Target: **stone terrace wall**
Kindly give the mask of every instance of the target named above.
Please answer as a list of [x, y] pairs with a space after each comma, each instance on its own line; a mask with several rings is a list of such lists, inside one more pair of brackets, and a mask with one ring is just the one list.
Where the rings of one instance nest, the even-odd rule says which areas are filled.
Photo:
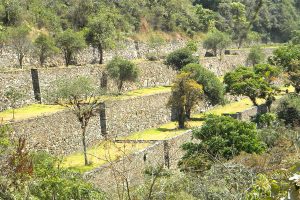
[[[13, 137], [26, 136], [29, 147], [38, 150], [45, 150], [56, 155], [69, 154], [81, 150], [81, 131], [79, 123], [74, 115], [71, 111], [62, 111], [57, 113], [17, 122], [12, 124], [14, 130]], [[117, 100], [106, 103], [106, 118], [108, 137], [123, 136], [127, 135], [130, 133], [156, 127], [171, 120], [171, 113], [166, 106], [170, 92], [151, 95], [135, 97], [124, 100]], [[88, 126], [87, 133], [87, 137], [88, 145], [90, 146], [98, 142], [102, 139], [100, 120], [100, 115], [92, 118]]]
[[[80, 76], [84, 76], [88, 77], [94, 81], [100, 88], [101, 79], [106, 66], [102, 65], [86, 65], [88, 66], [83, 66], [64, 68], [43, 68], [37, 69], [38, 73], [39, 81], [39, 85], [42, 99], [47, 95], [47, 91], [54, 86], [55, 81], [66, 78], [72, 78]], [[173, 80], [175, 76], [176, 72], [164, 65], [160, 62], [154, 62], [145, 61], [137, 63], [140, 71], [140, 75], [138, 81], [134, 83], [124, 83], [124, 91], [132, 90], [142, 88], [160, 86], [168, 86]], [[3, 97], [9, 86], [17, 88], [23, 89], [26, 95], [23, 101], [18, 103], [22, 105], [35, 102], [32, 84], [31, 74], [31, 70], [21, 70], [17, 71], [13, 71], [2, 73], [0, 71], [0, 84], [1, 88], [0, 93], [0, 111], [6, 109], [10, 105], [6, 102], [9, 101]], [[108, 91], [113, 92], [117, 91], [117, 87], [115, 83], [112, 79], [108, 78]]]
[[166, 107], [168, 100], [170, 96], [170, 92], [167, 92], [154, 95], [150, 95], [118, 101], [106, 102], [106, 125], [108, 134], [112, 137], [116, 136], [127, 135], [130, 133], [136, 132], [160, 125], [171, 121], [171, 110]]
[[[132, 40], [128, 40], [118, 44], [117, 49], [109, 51], [104, 52], [104, 61], [107, 62], [113, 58], [111, 57], [117, 56], [121, 56], [125, 58], [130, 59], [145, 58], [148, 53], [155, 50], [145, 43], [136, 43]], [[77, 55], [75, 59], [77, 65], [81, 65], [92, 64], [98, 63], [98, 54], [96, 50], [91, 47], [88, 47], [82, 51]], [[0, 68], [3, 67], [18, 66], [16, 55], [13, 49], [8, 46], [4, 47], [0, 56]], [[168, 43], [167, 43], [160, 48], [160, 51], [166, 54], [184, 46], [186, 41], [182, 40], [174, 40]], [[24, 60], [24, 66], [34, 67], [35, 66], [39, 66], [38, 58], [33, 52], [25, 57]], [[62, 66], [66, 63], [64, 63], [63, 54], [61, 54], [49, 59], [46, 65], [51, 66]]]
[[[80, 125], [75, 116], [71, 111], [62, 111], [57, 113], [40, 117], [17, 122], [13, 123], [12, 127], [14, 131], [12, 137], [17, 138], [21, 136], [27, 138], [27, 144], [30, 149], [46, 151], [53, 154], [58, 155], [63, 155], [73, 153], [77, 151], [81, 151], [82, 149], [81, 132]], [[100, 121], [99, 116], [92, 118], [87, 129], [86, 137], [88, 146], [94, 145], [95, 144], [102, 139], [100, 127]]]
[[5, 72], [1, 72], [0, 75], [0, 111], [9, 106], [9, 103], [7, 99], [5, 99], [5, 94], [9, 89], [10, 87], [15, 88], [21, 89], [24, 94], [24, 100], [18, 102], [18, 105], [21, 105], [30, 103], [34, 102], [34, 97], [32, 87], [32, 80], [30, 71], [23, 71], [19, 71]]
[[[250, 49], [241, 49], [239, 50], [230, 50], [230, 55], [226, 55], [222, 56], [222, 59], [215, 57], [200, 57], [200, 63], [205, 67], [215, 73], [216, 75], [221, 76], [226, 74], [226, 73], [231, 71], [235, 69], [236, 67], [241, 66], [246, 66], [248, 65], [247, 60], [248, 55], [250, 51]], [[265, 59], [266, 59], [274, 53], [272, 52], [276, 49], [269, 47], [271, 48], [266, 48], [262, 49], [266, 56]]]
[[[120, 177], [123, 175], [129, 180], [130, 186], [143, 183], [144, 177], [144, 173], [147, 168], [151, 167], [166, 166], [164, 167], [175, 169], [178, 162], [184, 153], [181, 149], [181, 145], [191, 140], [191, 131], [187, 131], [186, 133], [164, 141], [159, 141], [147, 148], [138, 152], [132, 154], [122, 159], [115, 162], [109, 163], [91, 171], [84, 174], [85, 179], [92, 183], [97, 187], [105, 191], [111, 191], [116, 190], [117, 183], [122, 184], [124, 180]], [[114, 177], [113, 173], [117, 171], [122, 173], [115, 175]]]

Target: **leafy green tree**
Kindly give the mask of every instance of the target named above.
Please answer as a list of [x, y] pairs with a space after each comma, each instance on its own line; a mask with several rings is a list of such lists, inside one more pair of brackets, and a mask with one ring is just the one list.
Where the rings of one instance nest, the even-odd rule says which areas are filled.
[[223, 50], [229, 46], [231, 41], [228, 35], [227, 34], [217, 30], [213, 30], [215, 31], [210, 32], [207, 36], [203, 43], [203, 47], [207, 50], [212, 50], [214, 55], [216, 56], [219, 54], [221, 57]]
[[9, 102], [12, 108], [13, 120], [15, 119], [15, 110], [17, 106], [18, 101], [19, 101], [24, 97], [24, 93], [19, 89], [11, 87], [5, 92], [5, 96], [9, 101]]
[[21, 2], [17, 0], [2, 0], [1, 3], [2, 8], [1, 13], [1, 17], [4, 24], [10, 26], [15, 25], [19, 25], [21, 21], [22, 11]]
[[176, 50], [168, 55], [165, 61], [165, 64], [172, 67], [172, 68], [176, 70], [180, 70], [186, 65], [192, 63], [197, 63], [199, 62], [197, 58], [193, 56], [193, 55], [192, 51], [187, 48], [184, 48]]
[[280, 68], [279, 67], [268, 64], [256, 64], [258, 65], [254, 65], [253, 69], [255, 74], [259, 75], [259, 76], [264, 78], [264, 80], [265, 80], [270, 84], [276, 80], [279, 76], [281, 72]]
[[265, 149], [265, 144], [258, 139], [258, 133], [256, 129], [256, 125], [254, 123], [241, 121], [225, 116], [219, 116], [209, 115], [206, 119], [204, 125], [201, 127], [193, 130], [193, 137], [197, 139], [202, 141], [198, 143], [187, 143], [183, 145], [183, 148], [186, 152], [185, 158], [197, 154], [201, 154], [208, 155], [210, 159], [217, 158], [221, 158], [230, 159], [235, 156], [240, 154], [241, 152], [254, 153], [262, 153]]
[[62, 80], [57, 83], [56, 87], [49, 98], [53, 98], [58, 104], [68, 108], [73, 112], [81, 126], [81, 130], [82, 132], [81, 136], [83, 148], [84, 157], [84, 161], [85, 165], [89, 165], [87, 154], [86, 133], [89, 122], [92, 117], [96, 116], [97, 112], [96, 112], [101, 102], [100, 102], [98, 98], [102, 93], [89, 78], [83, 77], [73, 78], [75, 79], [66, 80]]
[[196, 14], [199, 20], [199, 22], [201, 26], [201, 30], [205, 32], [209, 31], [210, 28], [214, 26], [217, 14], [212, 11], [213, 10], [203, 8], [203, 6], [201, 5], [197, 5], [196, 8]]
[[235, 71], [227, 73], [224, 78], [224, 82], [226, 85], [226, 91], [229, 92], [234, 95], [243, 95], [249, 97], [252, 102], [256, 107], [258, 105], [256, 99], [257, 98], [267, 98], [268, 94], [273, 92], [273, 88], [271, 86], [265, 79], [254, 72], [252, 68], [242, 67], [238, 67]]
[[199, 64], [192, 63], [187, 65], [181, 70], [184, 72], [191, 73], [191, 77], [199, 84], [203, 86], [204, 95], [206, 96], [208, 100], [212, 105], [223, 104], [225, 100], [224, 101], [224, 96], [225, 90], [223, 85], [216, 75]]
[[263, 62], [265, 58], [265, 55], [262, 49], [258, 46], [255, 46], [251, 48], [247, 58], [247, 62], [252, 66], [257, 65], [255, 64], [259, 64]]
[[8, 39], [9, 43], [14, 49], [17, 55], [18, 61], [20, 67], [23, 68], [23, 61], [24, 57], [28, 54], [31, 49], [32, 45], [32, 42], [30, 38], [29, 39], [29, 34], [30, 30], [27, 26], [23, 25], [15, 28], [12, 28], [8, 29]]
[[123, 59], [119, 57], [116, 57], [108, 63], [106, 67], [107, 70], [109, 75], [114, 79], [117, 81], [118, 89], [119, 93], [121, 92], [123, 85], [124, 82], [129, 81], [129, 82], [133, 82], [137, 80], [139, 74], [139, 70], [135, 64], [130, 61]]
[[124, 27], [121, 22], [125, 23], [122, 19], [121, 15], [114, 9], [109, 10], [109, 8], [106, 9], [102, 9], [96, 16], [90, 18], [88, 26], [88, 31], [86, 37], [87, 42], [97, 49], [99, 54], [99, 64], [103, 64], [104, 59], [103, 61], [104, 50], [110, 49], [116, 46], [116, 42], [120, 37], [121, 32], [120, 31], [122, 26]]
[[176, 111], [176, 115], [178, 124], [180, 129], [184, 129], [185, 125], [186, 119], [190, 117], [191, 113], [191, 111], [196, 104], [201, 99], [203, 91], [203, 87], [196, 82], [196, 81], [191, 78], [191, 74], [182, 72], [182, 73], [177, 76], [173, 86], [172, 87], [172, 94], [169, 100], [168, 105], [169, 106]]
[[78, 53], [81, 50], [86, 46], [84, 38], [82, 33], [78, 32], [75, 32], [70, 29], [68, 29], [60, 34], [58, 37], [56, 42], [58, 47], [60, 48], [64, 55], [65, 62], [66, 66], [69, 66], [71, 64], [73, 57], [74, 59], [74, 54]]
[[273, 65], [280, 66], [283, 70], [285, 72], [288, 74], [288, 81], [295, 89], [296, 93], [300, 93], [300, 46], [298, 45], [291, 45], [287, 46], [281, 47], [275, 50], [272, 57], [270, 58], [269, 59], [269, 63]]
[[40, 65], [43, 67], [47, 59], [48, 58], [56, 53], [58, 53], [59, 49], [55, 46], [55, 42], [52, 37], [49, 36], [44, 34], [40, 34], [34, 42], [35, 49], [39, 57]]

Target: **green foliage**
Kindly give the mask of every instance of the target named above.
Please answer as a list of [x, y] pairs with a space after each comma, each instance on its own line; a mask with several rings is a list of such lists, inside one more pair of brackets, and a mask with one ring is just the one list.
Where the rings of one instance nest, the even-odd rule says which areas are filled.
[[300, 126], [300, 97], [297, 95], [291, 94], [287, 96], [286, 96], [281, 99], [279, 104], [277, 108], [276, 109], [279, 120], [280, 119], [284, 121], [286, 125], [296, 126]]
[[268, 98], [268, 94], [273, 94], [274, 90], [271, 86], [265, 79], [254, 72], [252, 68], [242, 67], [238, 67], [235, 71], [227, 73], [224, 78], [224, 82], [226, 85], [226, 91], [229, 92], [234, 95], [241, 95], [248, 96], [255, 106], [256, 104], [257, 106], [256, 98]]
[[135, 64], [130, 61], [123, 59], [119, 57], [116, 57], [110, 61], [107, 65], [106, 68], [110, 76], [117, 81], [118, 87], [118, 91], [121, 92], [123, 85], [123, 83], [127, 81], [132, 82], [136, 81], [138, 77], [139, 74], [139, 70]]
[[157, 57], [158, 57], [160, 53], [160, 49], [165, 42], [164, 38], [157, 34], [152, 34], [149, 39], [148, 42], [148, 43], [150, 47], [151, 48], [155, 50], [156, 56]]
[[7, 91], [6, 91], [4, 95], [9, 101], [11, 108], [12, 106], [13, 112], [13, 121], [15, 118], [15, 114], [14, 112], [18, 102], [20, 100], [24, 97], [24, 94], [22, 90], [11, 87], [9, 87]]
[[2, 155], [6, 150], [7, 152], [8, 147], [11, 146], [11, 143], [9, 139], [8, 134], [11, 130], [11, 129], [8, 125], [4, 125], [0, 123], [0, 156], [2, 156]]
[[172, 94], [170, 98], [169, 99], [168, 106], [169, 106], [176, 111], [176, 115], [179, 126], [180, 130], [181, 129], [185, 128], [185, 124], [186, 118], [190, 118], [192, 109], [202, 97], [203, 89], [203, 87], [196, 82], [196, 81], [191, 78], [191, 74], [189, 73], [182, 72], [177, 76], [173, 86], [172, 87]]
[[262, 128], [265, 127], [269, 127], [273, 125], [276, 121], [277, 119], [275, 114], [273, 113], [264, 113], [266, 114], [262, 114], [258, 115], [254, 121], [255, 122], [257, 123], [258, 127]]
[[42, 65], [43, 67], [47, 59], [48, 58], [56, 53], [58, 53], [59, 49], [55, 46], [55, 42], [53, 38], [44, 34], [40, 34], [34, 42], [35, 49], [38, 55], [41, 67]]
[[292, 39], [291, 40], [292, 44], [296, 45], [300, 45], [300, 30], [294, 30], [292, 33]]
[[225, 100], [224, 99], [224, 94], [225, 92], [223, 84], [221, 82], [215, 74], [203, 67], [199, 64], [192, 63], [187, 65], [182, 69], [183, 72], [187, 72], [191, 73], [193, 79], [197, 81], [197, 83], [203, 86], [204, 93], [207, 98], [212, 105], [223, 104]]
[[201, 5], [197, 5], [196, 8], [196, 14], [198, 18], [199, 22], [201, 26], [201, 31], [202, 31], [206, 32], [210, 30], [210, 28], [214, 27], [215, 19], [216, 21], [216, 16], [217, 14], [212, 11], [213, 10], [203, 8], [203, 6]]
[[193, 130], [193, 137], [202, 141], [199, 143], [187, 143], [183, 145], [183, 149], [187, 151], [185, 157], [199, 153], [206, 155], [210, 157], [230, 159], [234, 156], [238, 155], [242, 152], [253, 153], [262, 153], [265, 148], [265, 144], [258, 139], [258, 134], [254, 123], [239, 121], [230, 117], [224, 116], [215, 116], [211, 115], [206, 118], [204, 125], [200, 128]]
[[198, 45], [196, 41], [191, 40], [187, 42], [186, 47], [188, 49], [192, 52], [194, 53], [198, 51]]
[[298, 45], [291, 45], [287, 46], [281, 47], [274, 51], [274, 56], [269, 59], [269, 63], [282, 67], [285, 72], [287, 72], [288, 76], [288, 80], [290, 84], [294, 87], [296, 92], [299, 93], [300, 91], [300, 46]]
[[247, 60], [248, 63], [252, 66], [259, 64], [263, 62], [265, 58], [265, 55], [261, 48], [259, 46], [256, 46], [252, 47], [249, 53]]
[[101, 8], [100, 12], [96, 15], [90, 18], [88, 25], [88, 31], [86, 37], [87, 42], [97, 49], [99, 54], [99, 63], [103, 65], [103, 58], [104, 50], [111, 49], [115, 47], [116, 43], [120, 37], [121, 32], [121, 28], [125, 26], [124, 24], [126, 24], [117, 10], [112, 8]]
[[280, 68], [276, 66], [273, 66], [269, 64], [258, 64], [253, 67], [254, 73], [258, 75], [258, 76], [263, 78], [269, 83], [270, 83], [277, 79], [281, 72]]
[[73, 60], [76, 53], [77, 53], [86, 46], [84, 38], [82, 33], [78, 32], [75, 32], [70, 29], [67, 30], [59, 34], [56, 41], [57, 45], [61, 50], [63, 52], [66, 66], [69, 66], [72, 62], [72, 58]]
[[203, 43], [203, 47], [208, 50], [212, 50], [215, 56], [217, 56], [217, 54], [222, 55], [223, 50], [229, 46], [231, 42], [231, 41], [228, 35], [227, 34], [217, 30], [215, 30], [213, 31], [208, 33], [207, 37], [206, 38]]
[[180, 70], [185, 66], [188, 64], [193, 63], [197, 63], [199, 62], [197, 58], [193, 56], [193, 52], [189, 49], [187, 48], [181, 48], [183, 49], [179, 49], [173, 52], [168, 55], [165, 61], [165, 64], [172, 67], [172, 68], [176, 70]]
[[34, 180], [29, 186], [31, 195], [36, 198], [42, 200], [46, 200], [55, 198], [64, 199], [85, 199], [89, 200], [98, 199], [106, 199], [102, 192], [94, 188], [93, 188], [91, 184], [87, 183], [82, 179], [80, 174], [76, 174], [71, 172], [67, 170], [61, 169], [57, 167], [58, 160], [43, 153], [39, 153], [34, 156], [34, 167], [35, 175]]

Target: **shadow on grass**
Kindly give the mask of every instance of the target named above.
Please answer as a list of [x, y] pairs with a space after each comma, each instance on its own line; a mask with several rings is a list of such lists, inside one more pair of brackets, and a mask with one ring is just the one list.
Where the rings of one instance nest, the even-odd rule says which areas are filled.
[[157, 128], [157, 131], [164, 132], [168, 132], [177, 130], [177, 128]]
[[188, 121], [205, 121], [205, 117], [199, 117], [197, 118], [192, 118]]

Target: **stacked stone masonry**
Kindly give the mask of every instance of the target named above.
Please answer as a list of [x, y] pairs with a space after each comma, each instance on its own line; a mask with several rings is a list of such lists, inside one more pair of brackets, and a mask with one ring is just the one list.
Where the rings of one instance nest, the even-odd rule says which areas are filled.
[[[144, 130], [150, 128], [156, 127], [171, 120], [171, 113], [170, 109], [166, 107], [170, 92], [156, 94], [130, 98], [125, 100], [118, 100], [105, 102], [106, 119], [101, 119], [100, 114], [92, 118], [88, 125], [86, 137], [88, 146], [91, 146], [97, 143], [103, 139], [101, 132], [101, 120], [106, 120], [106, 132], [108, 133], [108, 137], [113, 138], [127, 135], [131, 133]], [[81, 132], [80, 125], [75, 116], [71, 111], [62, 111], [54, 114], [48, 115], [12, 123], [12, 126], [14, 131], [13, 138], [24, 136], [27, 140], [28, 147], [37, 150], [41, 150], [58, 155], [67, 155], [82, 150], [81, 137]]]
[[[45, 98], [54, 86], [57, 80], [74, 78], [80, 76], [88, 77], [95, 82], [96, 85], [101, 86], [101, 80], [106, 67], [103, 65], [89, 65], [85, 66], [81, 66], [65, 68], [41, 68], [37, 69], [39, 79], [40, 95], [44, 102]], [[168, 86], [174, 79], [176, 72], [166, 66], [161, 62], [152, 62], [144, 61], [136, 64], [139, 67], [140, 75], [137, 82], [132, 83], [128, 82], [124, 83], [123, 90], [127, 91], [141, 88], [145, 88], [159, 86]], [[21, 89], [25, 95], [22, 101], [18, 101], [19, 106], [37, 102], [35, 101], [33, 89], [33, 82], [31, 74], [31, 70], [17, 70], [19, 71], [0, 72], [0, 111], [9, 108], [10, 105], [8, 100], [3, 96], [10, 87]], [[108, 92], [117, 92], [117, 86], [113, 80], [108, 78]]]
[[[101, 86], [101, 80], [106, 67], [103, 65], [86, 65], [84, 66], [74, 66], [67, 68], [63, 67], [49, 68], [38, 68], [39, 83], [42, 100], [47, 94], [47, 93], [57, 80], [64, 78], [69, 78], [81, 76], [86, 76], [92, 79], [97, 85]], [[148, 87], [161, 86], [169, 85], [175, 77], [176, 72], [166, 66], [161, 61], [153, 62], [141, 61], [137, 63], [140, 70], [140, 75], [139, 80], [135, 83], [125, 83], [124, 88], [125, 91]], [[10, 104], [4, 97], [5, 92], [7, 91], [9, 87], [19, 88], [23, 90], [25, 95], [24, 99], [16, 103], [20, 106], [27, 104], [34, 103], [35, 101], [33, 89], [33, 83], [30, 70], [18, 70], [16, 71], [0, 72], [0, 111], [8, 108]], [[231, 50], [231, 54], [237, 54], [235, 55], [229, 55], [225, 56], [221, 59], [214, 57], [205, 58], [200, 56], [200, 63], [207, 68], [219, 76], [221, 76], [241, 65], [247, 65], [247, 56], [250, 50], [246, 49], [247, 50]], [[118, 89], [114, 81], [108, 78], [108, 90], [114, 92]], [[271, 55], [274, 49], [275, 48], [266, 48], [264, 50], [267, 57]]]

